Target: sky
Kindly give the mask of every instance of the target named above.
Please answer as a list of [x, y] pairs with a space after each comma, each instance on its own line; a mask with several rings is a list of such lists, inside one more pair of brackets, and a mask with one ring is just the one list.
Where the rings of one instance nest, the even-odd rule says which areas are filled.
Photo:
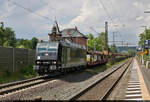
[[[139, 34], [143, 32], [144, 28], [140, 26], [145, 26], [150, 27], [150, 13], [144, 13], [144, 11], [150, 11], [150, 0], [0, 0], [0, 22], [4, 22], [5, 26], [7, 27], [11, 27], [15, 32], [17, 38], [31, 39], [32, 37], [36, 37], [40, 39], [47, 40], [48, 38], [48, 33], [51, 32], [51, 29], [54, 24], [54, 20], [56, 19], [59, 25], [61, 30], [65, 29], [66, 28], [73, 28], [77, 25], [78, 30], [85, 35], [91, 33], [95, 36], [99, 35], [95, 32], [103, 32], [105, 31], [104, 27], [105, 21], [107, 21], [109, 26], [108, 37], [110, 42], [112, 41], [113, 31], [114, 33], [116, 42], [117, 41], [125, 41], [126, 43], [133, 44], [138, 44]], [[117, 43], [115, 44], [119, 44], [121, 43]]]

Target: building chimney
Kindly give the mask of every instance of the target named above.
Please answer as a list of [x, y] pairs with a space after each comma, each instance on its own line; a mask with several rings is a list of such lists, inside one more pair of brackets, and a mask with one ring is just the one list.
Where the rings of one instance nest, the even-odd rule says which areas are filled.
[[75, 26], [75, 30], [78, 30], [77, 27], [78, 26]]
[[70, 33], [69, 28], [66, 33], [68, 34], [66, 35], [70, 35]]

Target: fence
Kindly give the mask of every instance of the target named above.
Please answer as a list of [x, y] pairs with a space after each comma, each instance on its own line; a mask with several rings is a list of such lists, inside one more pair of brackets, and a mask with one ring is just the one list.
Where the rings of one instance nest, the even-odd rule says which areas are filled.
[[35, 52], [36, 51], [32, 50], [17, 48], [12, 48], [0, 47], [0, 74], [1, 74], [6, 71], [15, 72], [17, 72], [22, 68], [28, 65], [34, 64], [35, 56]]

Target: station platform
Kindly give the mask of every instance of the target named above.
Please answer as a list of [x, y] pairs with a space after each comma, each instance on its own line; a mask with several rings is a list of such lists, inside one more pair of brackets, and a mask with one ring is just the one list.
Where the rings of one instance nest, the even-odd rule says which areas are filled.
[[[148, 76], [143, 75], [144, 73], [143, 74], [144, 67], [141, 66], [137, 59], [134, 58], [133, 62], [133, 66], [132, 66], [130, 78], [128, 82], [128, 87], [126, 89], [126, 96], [125, 100], [150, 100], [150, 96], [148, 88], [148, 85], [146, 85], [146, 80], [149, 80], [147, 79], [143, 78]], [[148, 69], [149, 71], [150, 73], [150, 69]], [[150, 78], [150, 74], [149, 72], [149, 76]]]

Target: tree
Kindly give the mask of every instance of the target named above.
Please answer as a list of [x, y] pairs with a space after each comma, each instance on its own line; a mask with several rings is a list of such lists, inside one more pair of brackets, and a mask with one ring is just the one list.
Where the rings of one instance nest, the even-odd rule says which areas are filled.
[[36, 46], [39, 41], [37, 38], [33, 37], [31, 40], [31, 47], [32, 49], [36, 49]]
[[24, 48], [31, 49], [35, 49], [38, 42], [39, 42], [37, 38], [33, 37], [31, 40], [23, 39], [19, 39], [16, 44], [16, 48]]
[[3, 28], [4, 29], [0, 28], [0, 46], [10, 46], [15, 47], [16, 40], [15, 33], [12, 29], [13, 28], [7, 27]]
[[141, 33], [139, 36], [140, 38], [139, 45], [142, 46], [144, 45], [146, 39], [145, 34]]
[[13, 29], [9, 27], [0, 27], [0, 46], [8, 47], [9, 46], [19, 48], [20, 48], [35, 49], [38, 42], [39, 42], [37, 38], [33, 37], [31, 40], [23, 39], [16, 40], [15, 31], [11, 30]]
[[88, 50], [93, 50], [94, 48], [94, 38], [93, 34], [89, 34], [88, 36], [87, 34], [88, 40]]
[[143, 33], [139, 34], [140, 40], [139, 39], [139, 44], [140, 46], [144, 46], [145, 40], [150, 40], [150, 29], [146, 29]]
[[130, 56], [134, 56], [135, 55], [135, 51], [131, 49], [128, 50], [128, 55]]
[[88, 50], [93, 50], [94, 48], [94, 42], [95, 44], [96, 50], [99, 51], [103, 51], [104, 49], [105, 44], [104, 46], [105, 42], [105, 34], [106, 33], [102, 32], [98, 34], [98, 37], [94, 37], [93, 34], [91, 34], [87, 35], [88, 39]]
[[21, 40], [18, 40], [16, 44], [16, 48], [23, 48], [32, 49], [31, 46], [31, 41], [29, 40], [23, 39], [19, 39]]
[[117, 49], [116, 45], [112, 45], [110, 48], [110, 52], [115, 53], [119, 52], [117, 50]]
[[106, 33], [103, 32], [99, 33], [97, 38], [96, 39], [96, 45], [97, 43], [96, 47], [98, 51], [103, 51], [105, 46], [105, 34]]

